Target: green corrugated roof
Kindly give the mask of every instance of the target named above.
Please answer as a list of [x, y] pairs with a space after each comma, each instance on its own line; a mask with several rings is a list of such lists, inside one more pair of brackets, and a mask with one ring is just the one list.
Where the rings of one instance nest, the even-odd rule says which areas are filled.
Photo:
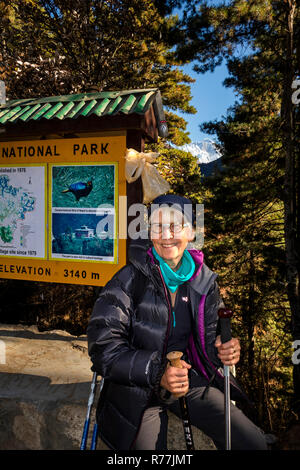
[[144, 89], [143, 90], [113, 91], [48, 97], [36, 99], [28, 99], [12, 100], [0, 106], [0, 126], [3, 125], [28, 122], [32, 120], [37, 121], [44, 119], [50, 120], [55, 119], [75, 119], [81, 117], [88, 117], [94, 115], [99, 117], [106, 116], [111, 116], [119, 114], [144, 114], [153, 103], [155, 113], [159, 121], [163, 119], [163, 113], [160, 93], [158, 89]]

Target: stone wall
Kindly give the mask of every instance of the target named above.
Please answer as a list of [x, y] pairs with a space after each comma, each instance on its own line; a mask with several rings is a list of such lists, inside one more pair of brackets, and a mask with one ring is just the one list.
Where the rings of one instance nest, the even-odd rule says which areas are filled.
[[[2, 350], [0, 357], [0, 450], [74, 450], [79, 449], [81, 440], [92, 376], [91, 365], [88, 355], [86, 336], [75, 337], [63, 331], [39, 332], [35, 326], [9, 325], [0, 324], [0, 343]], [[178, 418], [170, 413], [168, 440], [169, 450], [185, 450], [182, 423]], [[209, 438], [194, 428], [194, 441], [197, 449], [213, 450], [215, 447]], [[98, 450], [104, 450], [108, 448], [98, 439]]]

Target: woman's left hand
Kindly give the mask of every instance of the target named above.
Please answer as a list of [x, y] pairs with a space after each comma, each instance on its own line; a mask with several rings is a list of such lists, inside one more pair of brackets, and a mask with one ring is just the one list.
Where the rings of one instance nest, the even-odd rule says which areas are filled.
[[220, 335], [216, 337], [215, 346], [218, 350], [218, 356], [221, 361], [224, 365], [232, 366], [238, 363], [240, 358], [240, 343], [238, 338], [231, 338], [231, 340], [223, 344], [221, 343], [221, 339]]

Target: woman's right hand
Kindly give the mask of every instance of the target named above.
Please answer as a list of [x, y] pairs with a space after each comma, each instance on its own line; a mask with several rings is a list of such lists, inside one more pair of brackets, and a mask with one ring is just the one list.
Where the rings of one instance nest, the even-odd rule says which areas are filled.
[[169, 365], [166, 369], [161, 379], [160, 385], [171, 393], [178, 397], [183, 396], [188, 392], [189, 388], [188, 369], [190, 369], [191, 365], [187, 363], [182, 359], [181, 362], [182, 368], [172, 367], [174, 366]]

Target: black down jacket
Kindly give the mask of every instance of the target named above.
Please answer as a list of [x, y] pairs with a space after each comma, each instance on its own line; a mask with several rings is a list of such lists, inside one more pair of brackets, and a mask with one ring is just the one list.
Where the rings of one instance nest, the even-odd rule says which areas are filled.
[[[143, 414], [154, 394], [159, 393], [159, 384], [166, 365], [165, 355], [172, 313], [169, 296], [158, 265], [152, 255], [150, 246], [144, 240], [131, 243], [129, 263], [118, 272], [105, 286], [95, 304], [87, 330], [90, 356], [93, 364], [92, 369], [105, 378], [104, 384], [97, 411], [101, 439], [113, 450], [130, 450], [137, 435]], [[209, 379], [215, 374], [217, 386], [222, 388], [223, 378], [217, 369], [221, 366], [214, 346], [218, 320], [218, 308], [223, 305], [216, 281], [217, 276], [203, 263], [203, 252], [195, 250], [190, 250], [196, 265], [195, 275], [187, 282], [187, 291], [191, 306], [193, 321], [193, 333], [189, 341], [188, 354], [192, 367]], [[232, 392], [233, 400], [241, 397], [237, 383]]]

